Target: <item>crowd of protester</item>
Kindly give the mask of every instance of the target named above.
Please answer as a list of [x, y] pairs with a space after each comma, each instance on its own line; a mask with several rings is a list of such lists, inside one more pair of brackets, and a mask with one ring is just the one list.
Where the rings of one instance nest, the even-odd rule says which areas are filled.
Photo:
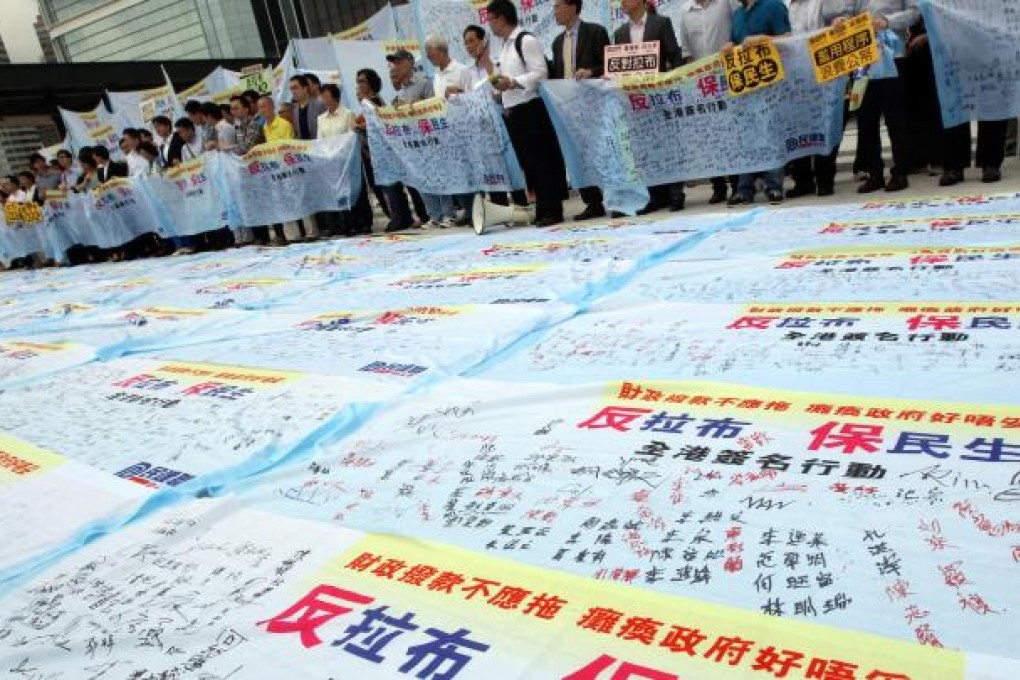
[[[436, 73], [430, 80], [417, 71], [413, 53], [403, 50], [388, 55], [389, 78], [396, 95], [388, 103], [381, 98], [382, 77], [369, 68], [357, 73], [358, 100], [373, 106], [404, 106], [436, 96], [452, 97], [488, 82], [503, 111], [510, 139], [525, 175], [529, 190], [487, 197], [498, 203], [534, 204], [536, 226], [561, 224], [568, 187], [563, 157], [538, 87], [543, 80], [602, 78], [604, 48], [611, 43], [659, 42], [661, 71], [670, 70], [704, 57], [783, 36], [813, 32], [869, 11], [876, 30], [893, 30], [904, 42], [907, 52], [896, 60], [898, 77], [868, 81], [857, 115], [858, 141], [853, 171], [860, 181], [859, 194], [907, 189], [910, 174], [941, 171], [940, 186], [961, 183], [971, 162], [971, 126], [967, 124], [949, 129], [942, 128], [928, 36], [915, 0], [687, 0], [676, 25], [648, 0], [619, 0], [627, 21], [611, 37], [603, 26], [580, 20], [584, 0], [554, 0], [555, 21], [564, 29], [553, 41], [550, 62], [539, 39], [519, 26], [517, 7], [511, 0], [492, 0], [488, 5], [489, 31], [501, 40], [501, 52], [491, 54], [488, 30], [477, 25], [465, 26], [462, 37], [472, 63], [462, 64], [451, 58], [447, 37], [429, 36], [423, 48]], [[156, 174], [212, 151], [242, 155], [261, 144], [278, 140], [326, 138], [356, 132], [360, 137], [364, 179], [361, 193], [351, 211], [312, 214], [299, 221], [234, 230], [214, 229], [196, 236], [162, 240], [153, 233], [113, 250], [76, 246], [68, 252], [68, 264], [192, 252], [253, 244], [264, 246], [372, 233], [374, 217], [371, 195], [387, 218], [385, 232], [468, 225], [474, 195], [432, 195], [404, 185], [377, 186], [363, 117], [342, 106], [339, 88], [308, 73], [290, 78], [291, 102], [282, 106], [252, 90], [231, 97], [228, 105], [188, 101], [179, 120], [156, 116], [148, 129], [123, 129], [119, 145], [125, 161], [112, 160], [106, 147], [81, 148], [76, 157], [62, 149], [51, 162], [34, 153], [27, 169], [0, 181], [0, 201], [43, 204], [49, 190], [87, 192], [115, 178]], [[710, 204], [752, 204], [761, 187], [769, 204], [810, 195], [834, 194], [838, 145], [828, 154], [805, 157], [783, 166], [734, 177], [713, 177]], [[976, 160], [983, 182], [998, 182], [1005, 151], [1008, 121], [979, 121]], [[649, 187], [649, 202], [638, 214], [686, 208], [685, 183]], [[599, 218], [607, 215], [598, 187], [577, 187], [586, 208], [574, 220]], [[892, 165], [886, 177], [880, 133], [883, 118], [891, 144]], [[847, 85], [847, 113], [854, 80]], [[784, 191], [788, 175], [793, 185]]]

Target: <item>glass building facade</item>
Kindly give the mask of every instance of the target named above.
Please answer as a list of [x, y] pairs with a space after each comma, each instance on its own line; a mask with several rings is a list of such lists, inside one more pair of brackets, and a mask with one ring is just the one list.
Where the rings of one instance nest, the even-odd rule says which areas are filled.
[[[386, 4], [389, 0], [345, 0], [341, 2], [334, 0], [293, 0], [303, 18], [306, 37], [318, 37], [338, 32], [356, 25], [366, 20]], [[406, 2], [394, 2], [393, 5], [406, 4]]]
[[[355, 26], [377, 12], [389, 0], [39, 0], [42, 17], [49, 31], [58, 60], [72, 63], [145, 60], [276, 58], [283, 54], [290, 39], [320, 37]], [[407, 4], [407, 0], [394, 0], [393, 5]]]
[[152, 60], [258, 58], [267, 56], [253, 5], [261, 0], [40, 0], [40, 7], [59, 58], [69, 62], [86, 62]]

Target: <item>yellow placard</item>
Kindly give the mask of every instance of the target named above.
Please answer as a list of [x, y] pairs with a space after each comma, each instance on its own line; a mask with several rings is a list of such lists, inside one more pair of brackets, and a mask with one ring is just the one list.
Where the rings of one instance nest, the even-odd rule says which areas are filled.
[[809, 38], [809, 46], [817, 82], [823, 83], [851, 73], [856, 70], [877, 62], [879, 58], [879, 52], [870, 14], [865, 13], [854, 17], [841, 24]]
[[376, 606], [393, 606], [402, 611], [420, 612], [464, 626], [476, 638], [490, 644], [506, 677], [567, 678], [609, 677], [610, 669], [629, 668], [627, 677], [694, 678], [752, 677], [778, 655], [796, 659], [795, 667], [816, 671], [814, 677], [829, 668], [851, 669], [855, 677], [963, 679], [966, 662], [963, 653], [809, 622], [763, 615], [756, 612], [525, 565], [427, 541], [369, 534], [301, 585], [311, 593], [328, 593], [332, 587]]
[[39, 473], [47, 469], [52, 468], [65, 462], [65, 458], [0, 432], [0, 485], [13, 483]]
[[245, 90], [253, 90], [257, 92], [261, 95], [268, 95], [272, 93], [273, 89], [273, 70], [266, 68], [260, 71], [241, 74], [241, 81]]
[[739, 47], [722, 55], [729, 91], [733, 97], [753, 92], [785, 80], [785, 72], [780, 54], [773, 41], [767, 40], [747, 48]]
[[4, 213], [4, 219], [8, 226], [26, 226], [42, 223], [44, 219], [42, 207], [32, 201], [28, 203], [7, 203], [3, 205]]

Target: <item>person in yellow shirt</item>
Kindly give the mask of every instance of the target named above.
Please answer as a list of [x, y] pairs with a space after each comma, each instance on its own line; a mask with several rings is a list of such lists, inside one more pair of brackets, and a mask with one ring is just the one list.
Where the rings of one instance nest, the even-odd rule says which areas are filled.
[[[292, 140], [296, 138], [294, 128], [290, 122], [277, 114], [274, 101], [268, 96], [261, 96], [257, 104], [258, 112], [264, 121], [263, 132], [266, 142], [271, 142], [283, 140]], [[271, 245], [282, 246], [290, 242], [298, 242], [303, 240], [301, 228], [298, 222], [292, 221], [282, 224], [282, 236], [280, 235], [281, 225], [274, 224], [270, 241]]]
[[258, 110], [264, 121], [263, 128], [263, 132], [267, 142], [282, 140], [290, 140], [296, 138], [294, 128], [290, 122], [277, 114], [275, 104], [271, 97], [267, 96], [262, 96], [258, 101]]

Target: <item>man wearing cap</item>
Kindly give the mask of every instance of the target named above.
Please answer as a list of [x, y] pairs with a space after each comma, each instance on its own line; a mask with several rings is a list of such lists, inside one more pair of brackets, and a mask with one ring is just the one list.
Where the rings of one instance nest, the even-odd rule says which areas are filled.
[[433, 97], [432, 83], [427, 79], [418, 75], [415, 71], [415, 59], [413, 54], [405, 49], [400, 49], [387, 56], [387, 60], [390, 66], [391, 78], [397, 93], [392, 102], [394, 106], [402, 105], [404, 106]]
[[[414, 57], [408, 50], [400, 49], [386, 56], [390, 69], [391, 82], [397, 93], [392, 102], [392, 106], [406, 106], [433, 97], [432, 82], [416, 74]], [[397, 183], [388, 187], [382, 187], [391, 211], [391, 220], [386, 228], [387, 232], [406, 230], [414, 224], [403, 183]], [[415, 190], [409, 187], [410, 192]]]

